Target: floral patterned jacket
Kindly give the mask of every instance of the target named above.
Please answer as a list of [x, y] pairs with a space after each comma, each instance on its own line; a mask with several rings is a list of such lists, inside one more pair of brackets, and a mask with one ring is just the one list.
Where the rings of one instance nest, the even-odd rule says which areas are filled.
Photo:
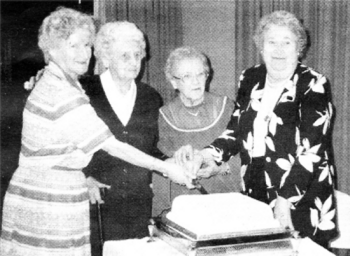
[[319, 243], [324, 244], [337, 234], [334, 194], [334, 168], [332, 154], [331, 138], [333, 106], [331, 102], [330, 82], [325, 77], [310, 68], [298, 63], [295, 72], [286, 85], [274, 109], [268, 124], [268, 133], [265, 138], [266, 148], [266, 153], [264, 157], [252, 158], [253, 142], [253, 124], [259, 110], [264, 89], [267, 70], [265, 65], [259, 65], [244, 71], [241, 75], [235, 109], [226, 130], [209, 147], [218, 163], [226, 162], [234, 155], [240, 153], [241, 161], [241, 173], [243, 189], [247, 195], [274, 206], [277, 195], [284, 197], [292, 203], [292, 218], [295, 229], [299, 231], [302, 236], [308, 236]]

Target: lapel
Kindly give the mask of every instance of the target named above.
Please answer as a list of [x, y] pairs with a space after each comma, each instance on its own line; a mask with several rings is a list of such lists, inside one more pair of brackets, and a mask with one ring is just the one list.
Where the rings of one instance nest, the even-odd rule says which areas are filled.
[[113, 109], [109, 102], [104, 90], [103, 89], [100, 77], [98, 77], [98, 83], [95, 84], [96, 88], [94, 88], [94, 94], [90, 96], [91, 105], [94, 107], [96, 112], [107, 125], [112, 132], [114, 134], [121, 127], [123, 127], [123, 125], [116, 114], [113, 110]]
[[122, 127], [123, 129], [126, 128], [132, 124], [142, 110], [142, 86], [139, 86], [139, 84], [136, 80], [136, 91], [137, 89], [135, 103], [129, 122], [125, 127], [121, 122], [118, 117], [113, 110], [113, 109], [109, 102], [104, 90], [103, 89], [100, 77], [99, 76], [98, 82], [96, 86], [99, 86], [95, 90], [94, 94], [90, 96], [91, 100], [91, 103], [95, 109], [98, 114], [103, 120], [110, 128], [110, 130], [114, 133], [113, 131], [114, 129]]

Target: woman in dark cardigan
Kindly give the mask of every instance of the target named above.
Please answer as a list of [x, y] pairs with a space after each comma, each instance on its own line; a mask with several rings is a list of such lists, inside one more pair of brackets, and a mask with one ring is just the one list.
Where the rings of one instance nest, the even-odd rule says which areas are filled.
[[[145, 55], [145, 42], [143, 34], [133, 23], [125, 22], [112, 22], [104, 25], [98, 33], [95, 48], [95, 54], [97, 58], [108, 69], [100, 75], [87, 78], [81, 81], [84, 85], [87, 94], [90, 98], [90, 102], [99, 117], [107, 124], [114, 136], [121, 141], [129, 144], [148, 154], [161, 158], [163, 155], [157, 150], [158, 134], [158, 111], [162, 104], [162, 100], [157, 91], [148, 85], [135, 80], [139, 74], [142, 60]], [[144, 237], [148, 235], [148, 222], [151, 217], [152, 200], [153, 194], [151, 187], [152, 174], [139, 167], [118, 159], [114, 159], [101, 151], [96, 153], [91, 162], [85, 171], [90, 189], [90, 195], [92, 202], [97, 201], [102, 202], [98, 188], [108, 187], [104, 199], [104, 204], [101, 208], [103, 219], [104, 240], [117, 240]], [[98, 241], [97, 236], [96, 214], [93, 210], [91, 214], [92, 232], [93, 253], [98, 245], [94, 242]]]

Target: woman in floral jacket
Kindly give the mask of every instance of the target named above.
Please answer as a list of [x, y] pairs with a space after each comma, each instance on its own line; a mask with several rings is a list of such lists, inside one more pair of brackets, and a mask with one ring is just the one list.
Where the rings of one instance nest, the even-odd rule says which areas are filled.
[[[307, 236], [326, 248], [329, 240], [337, 235], [334, 194], [334, 169], [331, 150], [331, 124], [334, 108], [331, 102], [331, 94], [329, 81], [322, 75], [298, 62], [306, 44], [306, 36], [305, 31], [294, 15], [284, 11], [278, 11], [262, 18], [256, 32], [255, 40], [265, 63], [246, 70], [241, 74], [235, 109], [226, 130], [210, 145], [200, 152], [201, 157], [195, 157], [197, 165], [210, 159], [214, 159], [219, 164], [228, 161], [232, 156], [240, 153], [241, 161], [241, 175], [243, 180], [244, 190], [247, 195], [269, 204], [274, 208], [275, 217], [280, 220], [282, 227], [298, 230], [302, 237]], [[178, 159], [192, 156], [193, 150], [187, 146], [179, 150], [176, 154]]]

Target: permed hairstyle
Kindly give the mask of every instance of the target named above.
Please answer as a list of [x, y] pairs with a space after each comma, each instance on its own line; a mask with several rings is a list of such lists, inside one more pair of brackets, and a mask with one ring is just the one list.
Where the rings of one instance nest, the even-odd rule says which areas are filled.
[[63, 40], [67, 40], [71, 34], [72, 34], [78, 29], [85, 29], [89, 31], [91, 36], [91, 45], [94, 39], [95, 33], [95, 27], [94, 22], [92, 17], [88, 15], [72, 9], [64, 7], [59, 7], [45, 18], [39, 30], [38, 43], [39, 48], [41, 49], [44, 55], [45, 61], [47, 63], [50, 57], [49, 54], [50, 49], [54, 49], [58, 47]]
[[107, 23], [102, 26], [97, 34], [95, 44], [94, 54], [96, 58], [102, 61], [104, 59], [109, 59], [113, 50], [113, 45], [116, 43], [123, 43], [127, 44], [131, 41], [135, 41], [139, 46], [142, 52], [142, 57], [146, 56], [146, 44], [145, 40], [144, 35], [140, 29], [133, 23], [126, 21], [116, 21]]
[[181, 47], [172, 51], [169, 56], [166, 62], [165, 69], [165, 73], [166, 77], [170, 82], [173, 78], [173, 71], [179, 62], [185, 59], [198, 59], [202, 62], [204, 69], [204, 70], [208, 75], [210, 71], [210, 69], [207, 57], [202, 53], [194, 48], [190, 47]]
[[260, 52], [263, 46], [264, 40], [264, 33], [269, 29], [271, 25], [285, 26], [289, 28], [293, 34], [295, 34], [297, 38], [297, 45], [299, 54], [301, 58], [304, 53], [307, 43], [307, 35], [305, 29], [301, 23], [294, 14], [281, 10], [283, 11], [276, 11], [262, 17], [255, 31], [254, 38], [255, 43]]

